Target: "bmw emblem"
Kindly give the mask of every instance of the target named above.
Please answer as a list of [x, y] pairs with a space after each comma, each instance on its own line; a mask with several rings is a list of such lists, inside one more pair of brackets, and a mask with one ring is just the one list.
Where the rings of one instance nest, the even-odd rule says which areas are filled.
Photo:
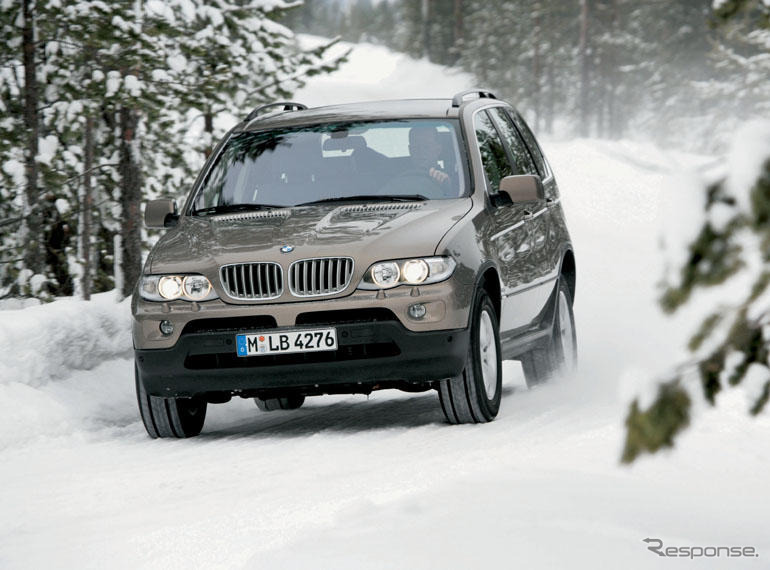
[[280, 248], [280, 251], [283, 253], [291, 253], [294, 249], [294, 247], [289, 245], [285, 245]]

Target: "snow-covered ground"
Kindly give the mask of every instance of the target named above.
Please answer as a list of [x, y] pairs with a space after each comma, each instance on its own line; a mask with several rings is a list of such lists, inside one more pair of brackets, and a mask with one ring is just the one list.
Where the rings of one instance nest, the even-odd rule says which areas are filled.
[[[436, 395], [377, 392], [369, 396], [311, 398], [300, 411], [260, 413], [250, 400], [211, 407], [203, 435], [188, 441], [149, 440], [139, 420], [134, 397], [128, 305], [105, 293], [88, 304], [70, 299], [43, 306], [3, 305], [0, 314], [0, 568], [476, 568], [483, 564], [532, 568], [680, 568], [767, 568], [770, 548], [768, 417], [747, 418], [745, 397], [738, 390], [720, 396], [718, 409], [702, 409], [673, 451], [643, 458], [630, 468], [618, 465], [627, 401], [642, 380], [663, 372], [682, 357], [683, 340], [693, 325], [693, 310], [673, 319], [662, 316], [655, 307], [655, 284], [662, 273], [658, 240], [663, 199], [677, 188], [676, 169], [704, 162], [698, 157], [675, 155], [639, 143], [580, 140], [544, 144], [560, 184], [579, 263], [576, 313], [581, 360], [578, 376], [527, 391], [518, 363], [506, 363], [503, 404], [496, 422], [475, 426], [445, 425]], [[359, 46], [347, 66], [332, 77], [315, 79], [295, 99], [313, 104], [342, 100], [450, 94], [467, 86], [468, 78], [370, 46]], [[645, 548], [644, 538], [659, 538], [667, 546], [754, 546], [762, 557], [749, 559], [663, 560]]]

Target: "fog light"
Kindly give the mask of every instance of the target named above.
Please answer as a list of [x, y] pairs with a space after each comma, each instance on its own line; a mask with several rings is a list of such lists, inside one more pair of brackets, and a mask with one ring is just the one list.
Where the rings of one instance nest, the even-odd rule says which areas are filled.
[[172, 334], [174, 330], [174, 326], [172, 322], [167, 320], [162, 320], [159, 326], [161, 332], [164, 336], [168, 336]]
[[422, 319], [426, 315], [427, 311], [425, 305], [421, 303], [417, 303], [409, 306], [408, 311], [410, 317], [416, 319]]

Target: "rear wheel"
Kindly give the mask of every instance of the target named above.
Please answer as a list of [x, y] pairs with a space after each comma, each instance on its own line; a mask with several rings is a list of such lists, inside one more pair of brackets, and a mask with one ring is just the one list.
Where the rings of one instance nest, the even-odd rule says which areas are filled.
[[135, 381], [138, 404], [141, 417], [147, 433], [153, 438], [184, 438], [196, 436], [201, 432], [205, 419], [207, 407], [207, 402], [199, 398], [165, 398], [148, 395], [146, 391], [137, 367], [135, 365]]
[[546, 381], [555, 375], [572, 373], [577, 365], [577, 348], [573, 309], [570, 291], [564, 279], [559, 279], [556, 303], [556, 312], [550, 338], [546, 346], [532, 350], [521, 358], [522, 365], [527, 385], [531, 387]]
[[301, 407], [305, 400], [305, 396], [301, 395], [290, 395], [290, 396], [266, 399], [254, 398], [256, 405], [262, 411], [289, 410], [297, 409]]
[[448, 422], [454, 424], [487, 422], [493, 420], [499, 411], [502, 387], [502, 369], [498, 319], [495, 309], [487, 293], [480, 289], [476, 295], [472, 316], [471, 331], [471, 340], [464, 370], [458, 377], [442, 381], [439, 385], [439, 396], [443, 412]]

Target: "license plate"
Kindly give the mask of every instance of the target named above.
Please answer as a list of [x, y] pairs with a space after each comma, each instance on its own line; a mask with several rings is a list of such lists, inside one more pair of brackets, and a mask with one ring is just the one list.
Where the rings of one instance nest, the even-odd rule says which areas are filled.
[[317, 329], [280, 332], [276, 333], [250, 333], [236, 335], [237, 356], [241, 357], [261, 355], [267, 355], [336, 350], [337, 344], [336, 329], [331, 328]]

